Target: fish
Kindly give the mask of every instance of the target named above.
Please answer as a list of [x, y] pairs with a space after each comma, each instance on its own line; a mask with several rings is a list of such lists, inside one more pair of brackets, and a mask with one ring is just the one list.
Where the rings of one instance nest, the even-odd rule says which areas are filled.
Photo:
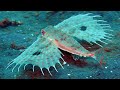
[[49, 38], [50, 42], [51, 40], [52, 42], [53, 43], [60, 49], [64, 51], [66, 51], [72, 54], [85, 57], [93, 57], [95, 59], [96, 58], [95, 53], [96, 52], [91, 52], [87, 50], [81, 45], [80, 44], [79, 42], [69, 35], [68, 35], [65, 33], [58, 30], [55, 30], [55, 28], [51, 26], [48, 26], [48, 27], [42, 30], [41, 32], [44, 32], [43, 36], [47, 38]]
[[[78, 38], [80, 40], [84, 40], [88, 42], [89, 43], [94, 43], [98, 45], [102, 48], [104, 46], [97, 42], [99, 41], [104, 44], [108, 44], [105, 42], [109, 42], [113, 35], [109, 32], [112, 32], [113, 31], [110, 26], [106, 21], [98, 19], [94, 19], [94, 18], [98, 18], [102, 16], [96, 15], [91, 14], [93, 13], [88, 13], [86, 14], [82, 14], [74, 15], [67, 19], [66, 19], [60, 23], [59, 23], [56, 25], [55, 26], [49, 25], [41, 30], [41, 32], [38, 36], [36, 41], [32, 44], [22, 53], [17, 57], [9, 62], [7, 65], [6, 69], [10, 68], [13, 64], [14, 66], [12, 69], [12, 73], [17, 66], [19, 67], [17, 69], [19, 73], [21, 67], [23, 66], [25, 71], [27, 65], [31, 63], [33, 67], [32, 68], [34, 73], [34, 69], [37, 65], [40, 69], [43, 75], [44, 75], [44, 73], [43, 68], [47, 69], [47, 70], [50, 74], [52, 77], [52, 74], [50, 70], [50, 67], [52, 67], [58, 72], [57, 67], [56, 69], [56, 64], [60, 65], [64, 70], [64, 68], [62, 64], [61, 65], [60, 58], [64, 63], [68, 63], [61, 57], [64, 56], [62, 52], [59, 49], [66, 51], [74, 55], [76, 55], [80, 57], [91, 57], [96, 60], [96, 51], [89, 51], [82, 46], [74, 37]], [[104, 39], [105, 41], [101, 40]]]

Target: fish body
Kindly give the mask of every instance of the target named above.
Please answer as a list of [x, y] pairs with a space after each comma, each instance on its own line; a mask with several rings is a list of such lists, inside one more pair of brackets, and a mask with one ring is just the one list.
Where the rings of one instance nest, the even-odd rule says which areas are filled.
[[53, 27], [52, 26], [48, 26], [48, 27], [42, 30], [42, 32], [46, 33], [42, 35], [51, 41], [59, 48], [64, 51], [66, 51], [72, 54], [73, 54], [86, 57], [92, 57], [95, 55], [91, 52], [90, 52], [87, 50], [81, 45], [79, 44], [81, 43], [79, 43], [72, 37], [59, 30], [57, 30]]

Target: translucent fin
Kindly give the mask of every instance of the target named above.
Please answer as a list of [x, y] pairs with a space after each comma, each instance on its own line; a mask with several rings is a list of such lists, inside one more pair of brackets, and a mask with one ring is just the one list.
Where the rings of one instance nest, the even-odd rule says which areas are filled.
[[44, 76], [44, 73], [42, 69], [41, 70], [41, 71]]
[[95, 41], [105, 38], [103, 37], [107, 37], [106, 32], [107, 31], [112, 31], [110, 25], [106, 23], [108, 22], [103, 20], [99, 19], [93, 17], [102, 17], [98, 15], [90, 15], [89, 13], [84, 15], [83, 14], [79, 14], [79, 15], [72, 16], [69, 18], [60, 23], [55, 26], [54, 27], [61, 30], [61, 31], [65, 32], [65, 33], [78, 38], [78, 39], [87, 41], [88, 42], [97, 42]]
[[7, 69], [13, 64], [15, 63], [9, 63], [7, 67], [5, 68]]
[[56, 71], [57, 73], [58, 71], [55, 66], [53, 66]]
[[27, 65], [26, 63], [24, 66], [24, 71], [25, 69], [25, 68]]
[[95, 16], [91, 16], [94, 17], [102, 17], [99, 15], [93, 15]]
[[101, 47], [104, 47], [102, 45], [96, 42], [93, 42], [96, 44]]
[[[21, 65], [18, 67], [18, 72], [19, 70], [19, 69], [24, 63], [24, 71], [26, 66], [26, 65], [31, 64], [33, 65], [33, 73], [34, 71], [34, 66], [37, 66], [41, 68], [42, 75], [43, 74], [44, 76], [44, 72], [42, 70], [44, 68], [49, 69], [50, 67], [55, 65], [55, 64], [60, 62], [59, 59], [61, 58], [61, 54], [59, 50], [55, 45], [56, 44], [54, 44], [47, 39], [46, 40], [43, 36], [42, 38], [37, 38], [40, 40], [37, 40], [29, 47], [20, 55], [9, 63], [7, 67], [8, 68], [14, 64], [16, 65], [12, 68], [12, 73], [14, 70], [17, 66], [17, 65]], [[51, 60], [54, 59], [54, 62]]]
[[110, 42], [113, 40], [111, 40], [106, 38], [102, 38]]
[[47, 69], [50, 75], [52, 76], [51, 71], [50, 73], [49, 69]]
[[64, 62], [65, 62], [63, 58], [61, 56], [61, 58], [63, 61]]
[[98, 40], [101, 42], [105, 44], [109, 44], [101, 40]]
[[60, 62], [58, 62], [60, 66], [64, 69], [64, 68]]
[[34, 68], [35, 66], [33, 64], [33, 71], [34, 73]]
[[18, 68], [18, 73], [20, 69], [20, 68], [22, 65], [21, 63]]

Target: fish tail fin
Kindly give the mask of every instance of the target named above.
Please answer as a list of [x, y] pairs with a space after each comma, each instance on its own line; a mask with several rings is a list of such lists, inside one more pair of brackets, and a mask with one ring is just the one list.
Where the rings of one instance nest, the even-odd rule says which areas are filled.
[[98, 59], [97, 54], [101, 53], [100, 52], [99, 48], [98, 50], [92, 52], [92, 54], [93, 54], [95, 55], [91, 56], [93, 58], [98, 62], [101, 67], [103, 67], [103, 64], [105, 64], [104, 59], [104, 54], [102, 54], [102, 57], [101, 55]]

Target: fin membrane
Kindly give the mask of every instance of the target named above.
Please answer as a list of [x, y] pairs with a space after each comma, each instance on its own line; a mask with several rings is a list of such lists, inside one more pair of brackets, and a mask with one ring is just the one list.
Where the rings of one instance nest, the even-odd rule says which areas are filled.
[[12, 73], [14, 69], [18, 66], [18, 72], [21, 66], [24, 66], [24, 70], [26, 66], [26, 65], [31, 64], [33, 65], [33, 70], [34, 72], [34, 67], [37, 66], [41, 69], [42, 74], [44, 75], [44, 73], [42, 69], [45, 68], [47, 69], [50, 74], [51, 75], [52, 75], [50, 71], [49, 70], [49, 69], [51, 66], [55, 68], [56, 72], [57, 70], [55, 66], [57, 62], [58, 64], [59, 62], [60, 66], [62, 66], [59, 60], [61, 57], [61, 53], [59, 49], [51, 42], [47, 39], [46, 39], [43, 37], [40, 38], [40, 37], [30, 46], [20, 55], [9, 63], [7, 67], [8, 69], [11, 65], [15, 64], [15, 65], [12, 69]]

